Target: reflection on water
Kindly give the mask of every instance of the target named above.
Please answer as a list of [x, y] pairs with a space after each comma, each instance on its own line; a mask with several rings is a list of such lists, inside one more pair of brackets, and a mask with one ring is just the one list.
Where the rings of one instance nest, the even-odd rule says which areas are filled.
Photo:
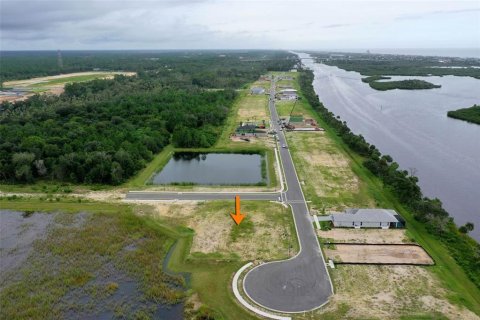
[[[363, 135], [367, 141], [375, 145], [382, 153], [391, 155], [403, 168], [412, 172], [419, 177], [421, 186], [425, 195], [441, 199], [445, 207], [458, 224], [463, 224], [468, 221], [474, 222], [476, 228], [471, 235], [478, 240], [480, 239], [480, 126], [447, 117], [447, 111], [468, 107], [480, 103], [480, 80], [469, 77], [444, 76], [440, 77], [409, 77], [393, 76], [391, 80], [420, 79], [443, 86], [437, 89], [376, 91], [361, 81], [362, 75], [356, 72], [349, 72], [335, 67], [314, 63], [310, 60], [304, 60], [305, 64], [315, 72], [314, 89], [326, 107], [347, 122], [352, 131]], [[300, 54], [301, 57], [309, 55]]]
[[262, 178], [262, 156], [258, 154], [233, 154], [184, 152], [182, 153], [175, 153], [174, 155], [163, 169], [153, 177], [153, 184], [191, 183], [195, 184], [214, 185], [240, 185], [265, 183], [265, 179]]

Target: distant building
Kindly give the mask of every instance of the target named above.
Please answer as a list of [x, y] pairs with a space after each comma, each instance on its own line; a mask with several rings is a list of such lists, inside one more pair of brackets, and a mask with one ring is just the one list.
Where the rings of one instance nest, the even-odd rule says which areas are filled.
[[258, 95], [263, 94], [265, 93], [265, 89], [261, 87], [254, 87], [252, 88], [251, 88], [250, 92], [252, 93], [250, 94]]
[[298, 96], [297, 91], [298, 90], [292, 89], [284, 89], [279, 91], [278, 96], [280, 100], [296, 100]]
[[405, 226], [405, 221], [396, 211], [388, 209], [348, 209], [345, 213], [333, 214], [331, 216], [334, 227], [357, 228], [380, 228], [384, 229], [393, 228], [401, 228]]

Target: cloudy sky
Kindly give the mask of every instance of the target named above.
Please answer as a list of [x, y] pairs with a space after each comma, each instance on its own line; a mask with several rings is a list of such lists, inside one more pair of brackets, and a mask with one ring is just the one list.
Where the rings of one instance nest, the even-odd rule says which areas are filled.
[[205, 0], [192, 1], [188, 0], [167, 1], [163, 0], [32, 0], [0, 0], [1, 50], [50, 49], [190, 49], [246, 48], [317, 49], [388, 48], [476, 48], [480, 48], [480, 1], [388, 1], [321, 1]]

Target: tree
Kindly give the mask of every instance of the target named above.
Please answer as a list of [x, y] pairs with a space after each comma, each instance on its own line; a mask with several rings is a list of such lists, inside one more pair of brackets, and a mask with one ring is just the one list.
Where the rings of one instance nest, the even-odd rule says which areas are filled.
[[460, 232], [465, 234], [474, 230], [474, 224], [471, 222], [467, 222], [465, 225], [460, 227], [459, 230]]

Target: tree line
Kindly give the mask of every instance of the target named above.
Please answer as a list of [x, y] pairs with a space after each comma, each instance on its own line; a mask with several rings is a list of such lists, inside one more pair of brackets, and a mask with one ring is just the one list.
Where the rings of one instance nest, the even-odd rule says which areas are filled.
[[480, 288], [480, 245], [465, 233], [474, 229], [473, 223], [468, 223], [458, 229], [453, 220], [442, 206], [440, 199], [431, 199], [423, 195], [418, 183], [418, 178], [401, 169], [397, 163], [388, 155], [382, 155], [376, 147], [368, 143], [362, 135], [355, 134], [348, 128], [347, 123], [331, 112], [321, 103], [312, 86], [314, 75], [311, 70], [302, 70], [299, 80], [303, 93], [310, 104], [349, 148], [364, 158], [363, 165], [383, 182], [385, 188], [390, 189], [400, 202], [413, 212], [414, 218], [424, 224], [428, 232], [441, 241], [448, 249], [456, 261], [463, 269], [476, 286]]
[[[64, 93], [58, 96], [50, 95], [36, 95], [25, 101], [0, 104], [0, 181], [10, 183], [30, 183], [39, 180], [53, 180], [80, 183], [120, 184], [140, 170], [159, 152], [168, 144], [185, 148], [204, 148], [212, 146], [216, 142], [236, 95], [236, 91], [228, 87], [245, 84], [252, 78], [256, 79], [267, 70], [266, 64], [245, 62], [229, 67], [224, 63], [224, 57], [188, 58], [187, 67], [196, 65], [182, 77], [178, 72], [165, 72], [161, 70], [140, 71], [137, 77], [118, 76], [110, 80], [97, 80], [66, 85]], [[273, 56], [283, 58], [267, 62], [283, 71], [291, 68], [295, 60], [290, 60], [288, 53], [274, 52]], [[193, 81], [205, 74], [215, 75], [222, 72], [221, 78], [210, 77], [210, 83], [201, 83]], [[212, 86], [223, 89], [219, 90], [203, 89], [203, 85]], [[265, 56], [265, 52], [256, 52], [257, 56]], [[181, 62], [186, 58], [178, 57]], [[178, 61], [179, 66], [185, 67]]]

